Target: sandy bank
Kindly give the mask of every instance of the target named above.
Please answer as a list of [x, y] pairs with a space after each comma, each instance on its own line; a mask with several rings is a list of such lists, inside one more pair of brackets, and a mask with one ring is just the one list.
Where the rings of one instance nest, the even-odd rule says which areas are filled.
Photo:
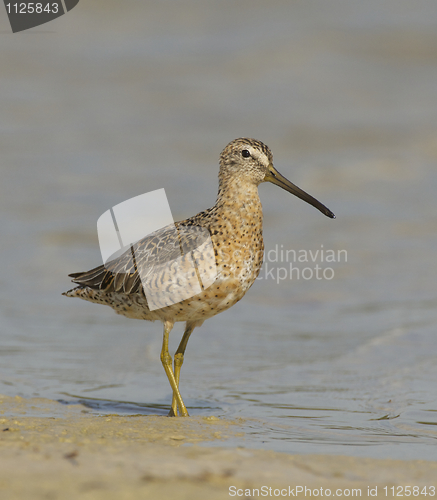
[[[339, 489], [361, 488], [361, 498], [368, 498], [367, 488], [378, 486], [378, 498], [392, 498], [390, 491], [388, 497], [382, 488], [401, 485], [422, 486], [437, 486], [437, 462], [361, 459], [339, 456], [291, 455], [260, 450], [201, 447], [195, 444], [207, 441], [216, 441], [241, 432], [240, 421], [229, 421], [212, 417], [204, 418], [172, 419], [164, 417], [104, 415], [91, 414], [83, 405], [66, 405], [44, 399], [27, 399], [0, 396], [0, 499], [9, 499], [150, 499], [173, 498], [184, 499], [216, 499], [231, 498], [229, 487], [242, 488], [243, 499], [247, 489], [271, 487], [271, 497], [274, 497], [274, 488], [282, 488], [279, 498], [298, 487], [331, 489], [331, 497]], [[426, 498], [420, 495], [413, 498]]]

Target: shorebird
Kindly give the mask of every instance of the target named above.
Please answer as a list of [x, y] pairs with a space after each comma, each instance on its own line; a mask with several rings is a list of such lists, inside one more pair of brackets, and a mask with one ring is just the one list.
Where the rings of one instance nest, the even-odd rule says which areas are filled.
[[[263, 214], [257, 187], [264, 182], [271, 182], [310, 204], [332, 219], [336, 217], [327, 207], [289, 181], [274, 168], [271, 150], [259, 140], [240, 138], [230, 142], [220, 154], [219, 186], [217, 200], [213, 207], [185, 220], [175, 223], [176, 232], [167, 227], [146, 236], [135, 245], [135, 259], [131, 249], [112, 261], [86, 272], [70, 274], [77, 287], [63, 294], [69, 297], [78, 297], [85, 300], [110, 306], [118, 313], [127, 317], [152, 321], [159, 320], [163, 323], [164, 329], [161, 360], [173, 392], [172, 402], [169, 416], [189, 416], [179, 390], [180, 374], [188, 341], [194, 328], [201, 326], [205, 320], [231, 307], [242, 298], [258, 276], [262, 265], [264, 248], [262, 233]], [[145, 278], [155, 291], [159, 301], [161, 296], [176, 283], [171, 268], [159, 264], [182, 256], [182, 266], [188, 262], [188, 254], [198, 243], [196, 236], [198, 230], [206, 231], [212, 243], [211, 255], [200, 256], [196, 261], [211, 258], [216, 262], [215, 278], [212, 284], [190, 298], [152, 310], [148, 303], [143, 285]], [[168, 349], [169, 333], [177, 321], [186, 322], [184, 334], [174, 357], [174, 370]], [[192, 285], [186, 280], [186, 286]]]

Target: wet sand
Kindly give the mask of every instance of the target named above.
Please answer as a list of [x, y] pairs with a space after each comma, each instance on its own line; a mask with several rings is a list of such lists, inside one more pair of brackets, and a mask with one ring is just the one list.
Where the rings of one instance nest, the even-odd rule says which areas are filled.
[[329, 488], [333, 497], [338, 488], [344, 489], [361, 488], [361, 498], [368, 498], [367, 487], [378, 488], [377, 498], [387, 498], [382, 488], [401, 485], [426, 486], [436, 485], [437, 462], [364, 459], [327, 455], [295, 455], [242, 448], [230, 449], [226, 448], [199, 446], [200, 442], [216, 442], [241, 432], [244, 420], [229, 420], [212, 417], [191, 417], [187, 419], [174, 419], [152, 416], [95, 415], [81, 404], [65, 404], [42, 398], [25, 399], [18, 397], [0, 396], [0, 496], [2, 500], [11, 499], [143, 499], [173, 498], [208, 499], [231, 498], [234, 491], [247, 499], [253, 489], [272, 488], [270, 497], [274, 497], [274, 488], [281, 488], [280, 496], [289, 496], [289, 486], [296, 495], [296, 486], [325, 490]]

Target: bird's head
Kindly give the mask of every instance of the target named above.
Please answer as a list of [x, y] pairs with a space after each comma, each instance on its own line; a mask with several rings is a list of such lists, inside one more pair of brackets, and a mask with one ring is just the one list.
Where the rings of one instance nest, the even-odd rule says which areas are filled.
[[228, 182], [246, 182], [257, 186], [263, 182], [270, 182], [284, 189], [310, 204], [327, 216], [335, 219], [335, 215], [325, 206], [313, 197], [292, 183], [276, 170], [273, 164], [273, 156], [270, 148], [260, 141], [248, 138], [240, 138], [232, 141], [225, 147], [220, 156], [220, 181], [225, 180]]

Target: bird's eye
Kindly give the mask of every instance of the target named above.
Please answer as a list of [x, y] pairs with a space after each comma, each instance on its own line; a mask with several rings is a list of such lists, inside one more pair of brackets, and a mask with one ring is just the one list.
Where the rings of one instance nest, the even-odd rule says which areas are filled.
[[249, 150], [245, 149], [241, 151], [241, 153], [244, 158], [247, 158], [251, 156]]

